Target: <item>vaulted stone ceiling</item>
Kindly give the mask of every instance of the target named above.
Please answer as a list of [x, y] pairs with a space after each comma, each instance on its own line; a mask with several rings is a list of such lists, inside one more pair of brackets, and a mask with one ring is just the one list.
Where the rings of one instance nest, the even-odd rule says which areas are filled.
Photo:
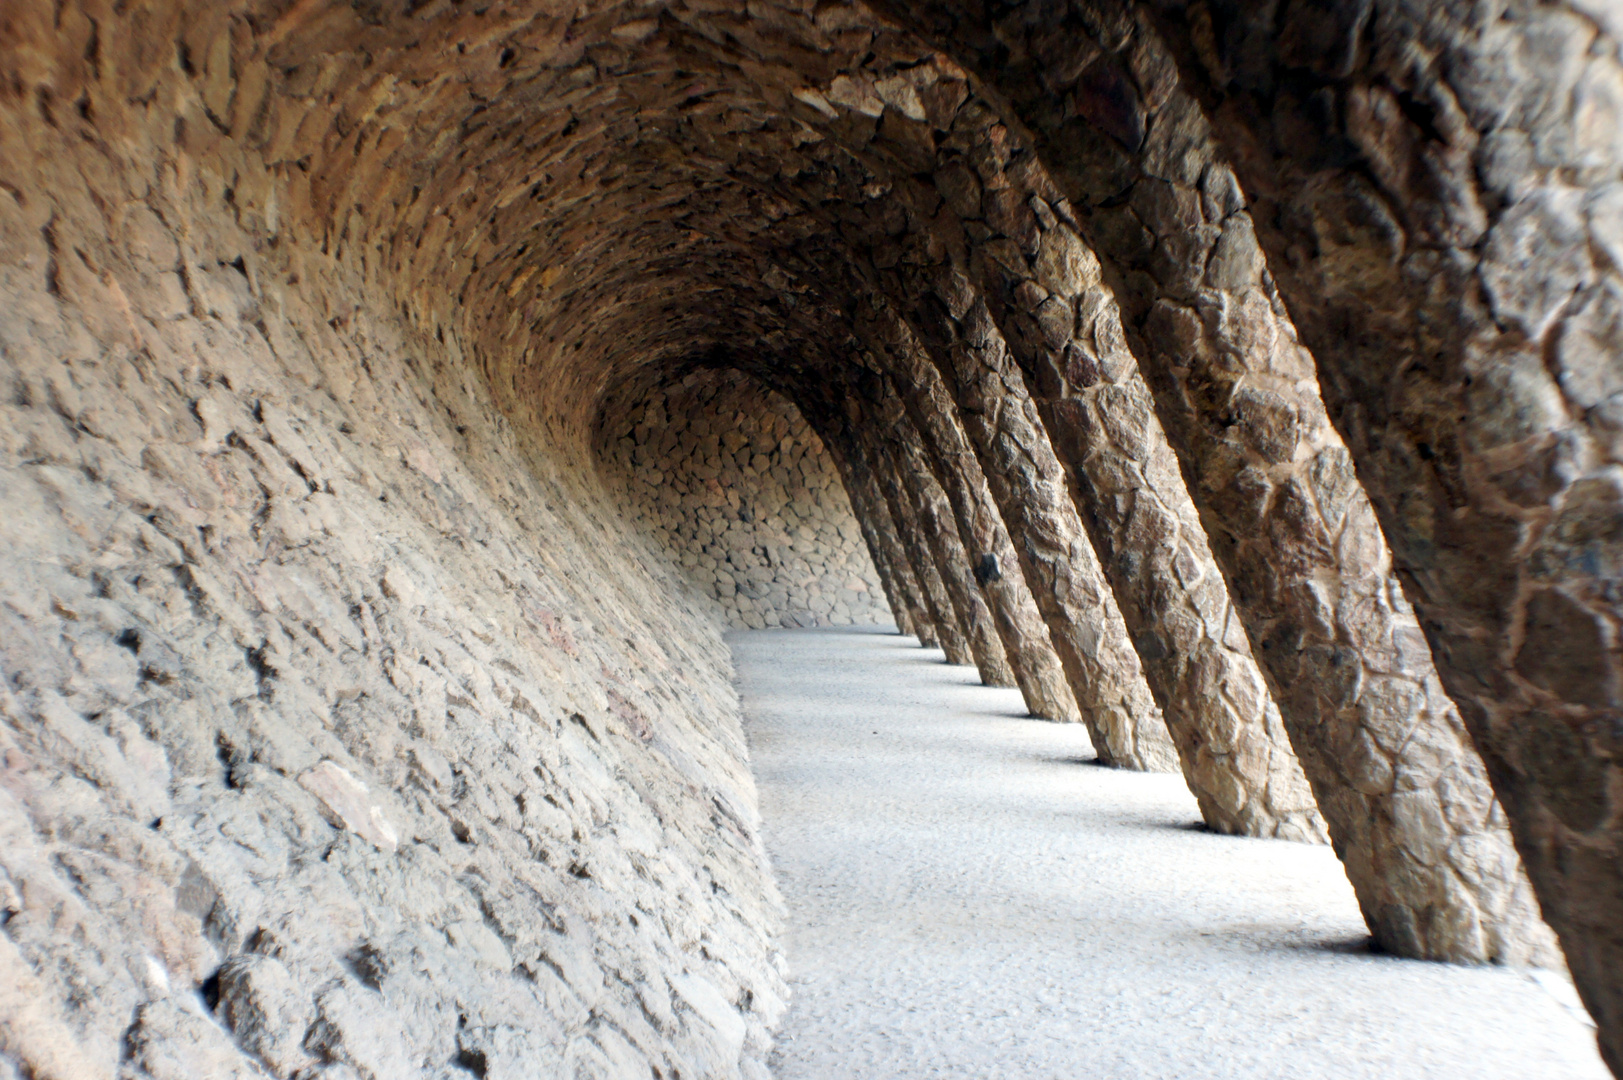
[[[1521, 963], [1553, 957], [1532, 893], [1556, 932], [1615, 1069], [1623, 1053], [1623, 908], [1618, 900], [1619, 579], [1623, 561], [1623, 71], [1618, 13], [1604, 2], [1502, 5], [1029, 2], [831, 4], [294, 3], [123, 5], [19, 3], [1, 14], [8, 282], [15, 307], [81, 330], [16, 330], [7, 355], [21, 385], [51, 359], [23, 343], [74, 337], [145, 354], [157, 370], [189, 370], [175, 325], [223, 320], [320, 355], [387, 339], [428, 362], [392, 385], [465, 441], [459, 454], [484, 481], [521, 467], [551, 480], [562, 532], [604, 530], [592, 445], [605, 414], [698, 367], [736, 368], [795, 402], [835, 456], [897, 620], [993, 681], [1019, 685], [1033, 714], [1086, 722], [1103, 758], [1123, 767], [1181, 769], [1214, 829], [1334, 843], [1380, 945], [1404, 956]], [[315, 385], [392, 380], [377, 356]]]

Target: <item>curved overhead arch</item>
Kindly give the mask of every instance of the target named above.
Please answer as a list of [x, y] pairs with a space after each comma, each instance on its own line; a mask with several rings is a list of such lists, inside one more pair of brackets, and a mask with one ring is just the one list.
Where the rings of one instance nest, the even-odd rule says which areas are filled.
[[[1542, 901], [1615, 1065], [1620, 1055], [1615, 721], [1619, 691], [1614, 393], [1618, 314], [1619, 27], [1581, 4], [1509, 10], [1502, 27], [1378, 0], [1347, 23], [1302, 5], [1144, 3], [593, 4], [240, 0], [152, 6], [19, 0], [0, 33], [0, 278], [16, 499], [49, 528], [10, 537], [61, 597], [18, 596], [21, 668], [32, 750], [63, 775], [95, 773], [83, 747], [191, 771], [100, 798], [102, 821], [178, 820], [166, 782], [196, 774], [195, 832], [161, 836], [165, 935], [148, 955], [210, 983], [243, 1018], [318, 975], [345, 989], [287, 1006], [316, 1036], [239, 1043], [284, 1074], [320, 1058], [383, 1075], [406, 1066], [345, 1028], [349, 998], [419, 953], [471, 985], [462, 964], [526, 973], [480, 1006], [523, 1013], [538, 1061], [642, 1061], [691, 1075], [759, 1067], [784, 990], [771, 960], [777, 913], [717, 625], [679, 597], [673, 553], [628, 527], [599, 466], [600, 435], [616, 411], [698, 368], [737, 370], [791, 401], [828, 446], [897, 623], [1021, 693], [1033, 714], [1085, 723], [1107, 764], [1181, 771], [1216, 831], [1333, 842], [1379, 945], [1407, 957], [1523, 963], [1553, 959]], [[296, 805], [273, 831], [301, 866], [330, 828], [351, 844], [318, 892], [345, 926], [393, 927], [344, 953], [295, 919], [250, 930], [265, 887], [184, 868], [224, 851], [218, 806], [264, 821]], [[132, 1036], [96, 1012], [91, 1057], [180, 1037], [147, 985], [118, 976], [117, 1008], [142, 1010]], [[379, 858], [430, 852], [448, 906], [416, 931]], [[467, 1017], [427, 1025], [411, 1053], [482, 1062], [500, 1040]], [[1570, 81], [1517, 61], [1537, 45], [1570, 60]], [[142, 922], [119, 907], [91, 935], [116, 939]], [[520, 894], [553, 912], [541, 920], [510, 915]]]

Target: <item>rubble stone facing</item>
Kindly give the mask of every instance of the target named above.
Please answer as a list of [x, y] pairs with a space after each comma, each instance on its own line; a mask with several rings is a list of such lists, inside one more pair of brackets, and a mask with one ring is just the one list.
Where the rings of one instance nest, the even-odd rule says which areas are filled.
[[[1159, 1], [1149, 6], [1178, 63], [1158, 65], [1204, 106], [1214, 134], [1212, 150], [1239, 174], [1234, 196], [1248, 199], [1258, 252], [1315, 361], [1323, 396], [1381, 524], [1441, 676], [1485, 762], [1546, 917], [1557, 932], [1612, 1069], [1623, 1072], [1623, 874], [1619, 755], [1623, 685], [1619, 567], [1623, 565], [1623, 422], [1620, 418], [1623, 264], [1623, 21], [1610, 3], [1373, 3], [1323, 6]], [[1094, 30], [1112, 25], [1089, 3], [1071, 7]], [[1142, 56], [1156, 37], [1131, 33], [1125, 55]]]
[[[1143, 394], [1113, 309], [1089, 286], [1071, 303], [1053, 303], [1097, 273], [1091, 253], [1066, 241], [1072, 230], [1098, 246], [1130, 321], [1126, 333], [1152, 391], [1262, 670], [1376, 938], [1395, 952], [1438, 959], [1540, 962], [1552, 955], [1550, 937], [1511, 849], [1511, 833], [1427, 651], [1409, 647], [1421, 630], [1392, 570], [1384, 539], [1319, 396], [1311, 365], [1275, 295], [1240, 194], [1193, 99], [1177, 86], [1175, 64], [1153, 33], [1127, 8], [1013, 9], [995, 32], [978, 14], [948, 1], [905, 7], [939, 29], [940, 39], [1007, 94], [1055, 167], [1052, 181], [997, 124], [972, 127], [960, 151], [966, 159], [941, 197], [984, 220], [964, 224], [966, 263], [1039, 395], [1050, 434], [1077, 464], [1075, 477], [1096, 490], [1083, 501], [1097, 526], [1107, 526], [1120, 434], [1144, 438], [1131, 418]], [[1115, 394], [1115, 406], [1090, 419], [1091, 399]], [[945, 305], [963, 285], [951, 281], [936, 290]], [[1179, 618], [1154, 619], [1160, 633], [1177, 632]], [[1129, 594], [1133, 584], [1118, 561], [1115, 572]], [[1105, 537], [1131, 540], [1131, 532], [1106, 528]], [[1075, 203], [1046, 189], [1057, 181]], [[1152, 657], [1161, 643], [1138, 638]]]
[[836, 426], [832, 438], [828, 427], [822, 427], [824, 442], [839, 470], [871, 556], [886, 586], [887, 597], [900, 629], [915, 635], [923, 647], [938, 647], [939, 639], [921, 598], [920, 587], [913, 575], [900, 539], [881, 492], [843, 426]]
[[926, 361], [919, 361], [908, 371], [890, 380], [892, 389], [905, 408], [927, 462], [945, 494], [976, 584], [988, 605], [1014, 679], [1032, 715], [1063, 722], [1079, 722], [1081, 717], [1044, 623], [1020, 568], [1018, 557], [939, 373]]
[[[1131, 599], [1132, 625], [1149, 682], [1173, 708], [1165, 714], [1187, 780], [1208, 825], [1221, 832], [1324, 840], [1323, 825], [1267, 690], [1249, 655], [1249, 646], [1231, 609], [1198, 525], [1164, 510], [1180, 496], [1190, 518], [1194, 515], [1177, 472], [1147, 482], [1144, 474], [1170, 467], [1170, 447], [1156, 448], [1157, 429], [1113, 398], [1103, 410], [1109, 421], [1078, 424], [1074, 410], [1055, 424], [1051, 400], [1045, 426], [1066, 439], [1056, 446], [1110, 485], [1108, 501], [1085, 487], [1075, 501], [1110, 554], [1103, 562], [1108, 574], [1129, 584], [1119, 591]], [[940, 375], [926, 364], [915, 364], [909, 383], [940, 387]], [[1113, 366], [1123, 382], [1134, 370], [1118, 358]], [[892, 344], [898, 353], [913, 351], [905, 340]], [[1079, 478], [1073, 465], [1072, 483], [1088, 484], [1088, 472]], [[1126, 450], [1112, 441], [1105, 431], [1114, 429]]]
[[873, 481], [892, 522], [923, 606], [948, 663], [967, 666], [974, 661], [966, 631], [943, 577], [941, 566], [907, 490], [901, 468], [886, 440], [865, 423], [851, 424], [851, 446]]
[[58, 1077], [763, 1076], [769, 1035], [787, 996], [772, 939], [780, 908], [756, 833], [755, 794], [714, 609], [689, 602], [668, 555], [628, 532], [569, 434], [521, 423], [481, 376], [481, 348], [457, 318], [412, 317], [445, 302], [440, 285], [394, 294], [368, 275], [375, 252], [325, 232], [309, 191], [265, 165], [281, 135], [224, 142], [219, 127], [263, 125], [264, 68], [245, 22], [190, 38], [215, 12], [148, 9], [133, 15], [20, 3], [0, 13], [0, 64], [24, 89], [0, 93], [0, 793], [0, 1073]]
[[821, 441], [792, 403], [735, 371], [699, 369], [676, 383], [658, 387], [627, 408], [607, 410], [598, 442], [625, 484], [630, 518], [676, 555], [683, 574], [720, 605], [730, 626], [753, 628], [889, 624], [891, 614], [841, 480]]
[[[1189, 64], [1196, 86], [1227, 88], [1233, 48], [1243, 45], [1258, 70], [1288, 87], [1274, 106], [1246, 116], [1247, 94], [1215, 118], [1222, 140], [1249, 148], [1240, 179], [1267, 197], [1260, 233], [1287, 304], [1321, 365], [1327, 397], [1389, 534], [1447, 682], [1495, 779], [1547, 917], [1561, 936], [1576, 983], [1599, 1024], [1603, 1054], [1615, 1072], [1623, 1070], [1623, 696], [1623, 601], [1617, 586], [1623, 559], [1623, 244], [1623, 30], [1614, 4], [1512, 4], [1491, 20], [1460, 4], [1369, 4], [1354, 23], [1300, 14], [1274, 32], [1255, 24], [1246, 4], [1205, 50], [1211, 64]], [[1341, 47], [1322, 61], [1307, 55], [1302, 45], [1326, 34]], [[1323, 253], [1322, 266], [1293, 255], [1306, 244]], [[1297, 133], [1288, 143], [1273, 138], [1274, 123]], [[1338, 163], [1315, 160], [1333, 139]]]
[[[1519, 959], [1540, 937], [1501, 818], [1430, 666], [1424, 630], [1487, 760], [1613, 1061], [1618, 1062], [1616, 462], [1616, 37], [1604, 4], [1510, 5], [1480, 25], [1445, 3], [1156, 5], [1185, 77], [1216, 120], [1216, 141], [1137, 8], [1088, 5], [894, 3], [900, 27], [857, 5], [366, 5], [284, 0], [13, 0], [0, 11], [0, 500], [0, 867], [0, 1070], [152, 1076], [756, 1076], [784, 992], [771, 940], [777, 903], [753, 833], [753, 801], [716, 612], [652, 535], [625, 528], [592, 440], [615, 387], [699, 362], [739, 369], [801, 404], [857, 369], [903, 381], [911, 371], [864, 313], [885, 308], [928, 352], [1105, 759], [1176, 766], [1119, 605], [1135, 602], [1125, 550], [1091, 542], [1042, 414], [1033, 341], [1111, 329], [1052, 295], [1080, 264], [1042, 208], [1094, 248], [1221, 568], [1281, 704], [1329, 821], [1376, 822], [1348, 859], [1371, 925], [1388, 947], [1418, 955]], [[822, 428], [899, 621], [969, 657], [897, 477], [838, 425]], [[1370, 487], [1421, 617], [1409, 612], [1351, 466]], [[1328, 413], [1284, 305], [1321, 361]], [[962, 486], [941, 485], [963, 532]]]
[[[987, 235], [970, 234], [965, 267], [995, 306], [998, 334], [1019, 367], [1074, 491], [1074, 500], [1118, 598], [1123, 615], [1208, 824], [1222, 832], [1323, 840], [1322, 820], [1221, 578], [1171, 448], [1152, 409], [1150, 396], [1123, 339], [1112, 292], [1100, 282], [1098, 261], [1074, 230], [1073, 209], [1034, 166], [1008, 167], [1009, 139], [983, 124], [962, 124], [940, 145], [938, 175], [957, 178], [940, 186]], [[976, 197], [964, 185], [978, 185], [984, 193]]]
[[664, 553], [611, 531], [615, 508], [575, 478], [538, 479], [528, 449], [500, 436], [497, 412], [482, 394], [427, 375], [445, 349], [383, 318], [341, 268], [287, 240], [271, 251], [213, 215], [221, 181], [204, 175], [197, 191], [151, 191], [121, 204], [124, 217], [181, 224], [148, 230], [202, 317], [151, 312], [162, 278], [89, 230], [59, 219], [54, 232], [106, 272], [64, 271], [50, 290], [41, 232], [10, 230], [3, 273], [4, 430], [3, 725], [3, 983], [28, 988], [25, 1014], [7, 1014], [0, 1051], [39, 1075], [132, 1075], [255, 1076], [343, 1064], [361, 1076], [435, 1075], [472, 1060], [494, 1076], [592, 1070], [626, 1076], [647, 1061], [724, 1075], [756, 1075], [785, 992], [771, 960], [776, 899], [754, 831], [753, 796], [725, 650], [708, 609], [683, 602]]
[[1162, 716], [1144, 680], [1142, 666], [1129, 641], [1121, 615], [1069, 494], [1066, 479], [1018, 370], [1007, 357], [979, 298], [969, 299], [959, 311], [941, 310], [941, 320], [926, 333], [948, 344], [933, 357], [959, 409], [963, 425], [981, 459], [988, 485], [1009, 529], [1022, 567], [1102, 762], [1155, 771], [1176, 771], [1179, 761]]
[[[1087, 273], [1091, 258], [1054, 218], [1072, 212], [1032, 158], [949, 64], [919, 56], [843, 78], [835, 98], [878, 87], [903, 80], [935, 102], [949, 102], [929, 118], [944, 132], [931, 152], [940, 179], [934, 189], [895, 185], [893, 199], [908, 209], [853, 198], [849, 214], [870, 216], [869, 232], [887, 237], [869, 256], [889, 268], [880, 277], [901, 302], [951, 307], [955, 293], [974, 292], [980, 279], [992, 295], [1066, 309], [1061, 297], [1083, 307], [1091, 318], [1072, 322], [1091, 338], [1093, 327], [1112, 308], [1108, 296]], [[1162, 583], [1175, 550], [1162, 553], [1156, 537], [1081, 500], [1103, 542], [1117, 548], [1115, 557], [1102, 563], [1132, 601], [1135, 632], [1153, 657], [1163, 699], [1175, 704], [1183, 767], [1214, 829], [1313, 838], [1323, 834], [1305, 783], [1254, 665], [1245, 657], [1246, 644], [1215, 569], [1188, 570], [1205, 543], [1185, 546], [1185, 571], [1170, 580], [1188, 585], [1170, 594]], [[1139, 480], [1154, 478], [1160, 499], [1185, 511], [1179, 528], [1187, 538], [1201, 535], [1171, 462], [1171, 452], [1153, 421], [1126, 415], [1116, 425], [1132, 452], [1153, 454], [1152, 468], [1142, 470], [1106, 439], [1089, 439], [1069, 477], [1074, 482], [1098, 470], [1116, 493]], [[876, 171], [860, 190], [880, 188], [888, 158], [923, 161], [916, 147], [896, 146], [906, 128], [869, 130], [842, 126], [838, 110], [811, 121], [846, 143], [833, 149], [823, 143], [797, 151], [827, 162], [823, 177], [853, 171], [841, 153], [858, 153]], [[1110, 341], [1089, 343], [1079, 336], [1066, 344], [1066, 356], [1079, 353], [1084, 370], [1095, 370], [1088, 357], [1103, 349], [1109, 379], [1137, 385], [1130, 358], [1113, 354]], [[949, 260], [963, 271], [940, 267], [946, 286], [918, 283], [916, 269]], [[840, 280], [840, 262], [806, 270], [810, 280]], [[905, 381], [917, 381], [917, 372], [904, 363], [897, 373]], [[1136, 658], [1116, 668], [1119, 677], [1139, 666]], [[1173, 632], [1183, 637], [1183, 648], [1160, 639]], [[1201, 662], [1184, 662], [1190, 651], [1206, 653]], [[1419, 899], [1428, 908], [1439, 898], [1435, 891]], [[1192, 626], [1205, 640], [1188, 647]], [[1367, 830], [1361, 815], [1348, 835]], [[880, 349], [870, 330], [862, 331], [867, 344]], [[1086, 693], [1111, 697], [1119, 692], [1108, 688]], [[1089, 294], [1080, 300], [1066, 292], [1080, 288]], [[1108, 656], [1095, 675], [1115, 664]], [[1392, 944], [1408, 949], [1413, 937]], [[997, 325], [987, 333], [1004, 341]], [[802, 256], [784, 252], [785, 264]], [[1056, 242], [1038, 245], [1052, 231]]]
[[943, 489], [925, 457], [920, 436], [887, 381], [875, 381], [882, 399], [872, 409], [872, 421], [885, 432], [898, 474], [964, 630], [984, 686], [1015, 686], [1014, 676], [988, 606], [975, 579], [975, 563], [964, 548]]

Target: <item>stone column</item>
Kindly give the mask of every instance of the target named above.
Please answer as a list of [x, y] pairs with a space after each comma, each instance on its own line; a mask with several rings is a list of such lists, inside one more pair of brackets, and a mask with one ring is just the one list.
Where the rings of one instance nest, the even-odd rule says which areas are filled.
[[[1041, 290], [1046, 341], [1021, 340], [1038, 362], [1020, 365], [1035, 374], [1032, 395], [1056, 452], [1073, 485], [1077, 510], [1096, 546], [1177, 749], [1185, 777], [1210, 828], [1224, 833], [1320, 841], [1326, 839], [1324, 824], [1214, 563], [1169, 445], [1151, 411], [1149, 397], [1114, 322], [1114, 303], [1100, 289], [1081, 299], [1084, 317], [1080, 325], [1063, 321], [1054, 309], [1062, 306], [1075, 319], [1079, 301], [1073, 283], [1063, 282], [1058, 259], [1040, 262], [1049, 271], [1042, 285], [1030, 280], [1007, 292], [1031, 295]], [[1066, 382], [1051, 346], [1065, 341], [1073, 372], [1085, 372], [1080, 387]], [[916, 342], [897, 341], [896, 352], [916, 351]]]
[[842, 470], [853, 511], [879, 577], [899, 633], [908, 636], [917, 636], [917, 631], [902, 592], [895, 580], [895, 570], [889, 563], [888, 554], [883, 547], [877, 531], [870, 522], [871, 508], [856, 509], [857, 500], [849, 491], [854, 485], [845, 477]]
[[1217, 832], [1318, 842], [1329, 839], [1314, 796], [1217, 567], [1141, 380], [1136, 385], [1097, 388], [1126, 391], [1092, 400], [1079, 396], [1037, 397], [1038, 411], [1076, 490], [1076, 502], [1116, 595], [1153, 691], [1180, 752], [1184, 773], [1207, 824]]
[[951, 664], [969, 665], [974, 662], [968, 639], [950, 595], [938, 569], [935, 557], [899, 475], [902, 466], [872, 428], [859, 422], [851, 425], [854, 443], [859, 446], [895, 523], [904, 552], [921, 589], [921, 598], [934, 624], [947, 662]]
[[840, 471], [855, 515], [885, 589], [900, 632], [917, 637], [923, 647], [932, 648], [938, 646], [933, 627], [919, 597], [919, 589], [905, 558], [895, 527], [876, 484], [848, 442], [849, 437], [840, 424], [803, 406], [803, 412], [818, 432]]
[[[1435, 959], [1527, 961], [1547, 956], [1548, 942], [1477, 757], [1433, 669], [1416, 621], [1394, 580], [1383, 538], [1315, 394], [1308, 371], [1306, 386], [1248, 381], [1196, 335], [1181, 340], [1179, 355], [1202, 365], [1199, 373], [1154, 382], [1166, 427], [1188, 464], [1211, 542], [1297, 755], [1375, 938], [1395, 954]], [[1220, 409], [1190, 408], [1197, 386], [1210, 391], [1228, 382]], [[978, 297], [969, 310], [992, 323]]]
[[1080, 722], [1081, 716], [1043, 620], [1019, 567], [1019, 561], [981, 470], [956, 415], [956, 409], [934, 366], [914, 353], [913, 362], [892, 384], [919, 434], [925, 458], [946, 495], [976, 581], [991, 613], [1015, 679], [1031, 715], [1062, 722]]
[[1126, 629], [1068, 492], [1063, 474], [1017, 369], [1009, 361], [983, 304], [977, 299], [962, 309], [921, 311], [923, 335], [942, 374], [1016, 549], [1018, 558], [1101, 759], [1108, 764], [1159, 771], [1177, 769], [1177, 755], [1127, 635]]
[[1276, 21], [1251, 2], [1231, 4], [1218, 21], [1188, 5], [1164, 3], [1162, 26], [1254, 206], [1258, 234], [1290, 315], [1317, 359], [1326, 399], [1389, 537], [1445, 680], [1486, 760], [1547, 917], [1560, 935], [1576, 985], [1597, 1021], [1606, 1061], [1623, 1075], [1623, 689], [1623, 363], [1623, 62], [1616, 4], [1558, 3], [1497, 7], [1490, 19], [1467, 3], [1379, 1], [1346, 7], [1300, 5]]
[[1016, 686], [1015, 680], [990, 611], [975, 582], [972, 563], [963, 546], [948, 501], [924, 455], [919, 434], [886, 379], [876, 376], [861, 381], [869, 385], [870, 393], [865, 396], [897, 466], [897, 473], [935, 559], [944, 585], [964, 627], [972, 655], [985, 686]]
[[[1053, 178], [1089, 212], [1073, 215], [1063, 199], [1048, 209], [1101, 250], [1128, 319], [1127, 334], [1153, 393], [1162, 423], [1183, 464], [1212, 549], [1373, 933], [1386, 949], [1404, 955], [1460, 961], [1528, 962], [1549, 956], [1549, 943], [1483, 769], [1431, 663], [1420, 627], [1394, 576], [1384, 538], [1321, 400], [1312, 365], [1275, 295], [1241, 194], [1165, 49], [1123, 9], [1100, 10], [1076, 0], [1056, 18], [1020, 23], [1025, 39], [997, 36], [951, 0], [934, 8], [951, 14], [955, 49], [1003, 92], [1034, 131], [1045, 160], [1061, 163]], [[971, 154], [977, 165], [1003, 167], [1005, 131]], [[1338, 323], [1341, 338], [1365, 341], [1381, 320]], [[1062, 114], [1048, 106], [1068, 94], [1075, 106]]]

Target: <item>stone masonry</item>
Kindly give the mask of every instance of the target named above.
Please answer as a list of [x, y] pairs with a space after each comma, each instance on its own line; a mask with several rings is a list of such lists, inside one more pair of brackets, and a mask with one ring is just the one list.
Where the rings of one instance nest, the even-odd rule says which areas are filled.
[[1623, 1070], [1623, 472], [1623, 20], [1609, 1], [897, 0], [541, 4], [533, 0], [5, 0], [0, 5], [0, 1077], [761, 1079], [787, 990], [724, 630], [895, 622], [995, 682], [1018, 681], [1034, 714], [1086, 723], [1103, 764], [1181, 771], [1216, 830], [1332, 841], [1382, 949], [1457, 962], [1554, 963], [1557, 938], [1614, 1070]]
[[849, 501], [828, 453], [792, 403], [735, 371], [699, 369], [678, 382], [656, 388], [627, 409], [608, 414], [600, 439], [606, 456], [622, 471], [631, 518], [678, 555], [682, 573], [719, 603], [730, 626], [756, 628], [889, 624], [891, 617]]

